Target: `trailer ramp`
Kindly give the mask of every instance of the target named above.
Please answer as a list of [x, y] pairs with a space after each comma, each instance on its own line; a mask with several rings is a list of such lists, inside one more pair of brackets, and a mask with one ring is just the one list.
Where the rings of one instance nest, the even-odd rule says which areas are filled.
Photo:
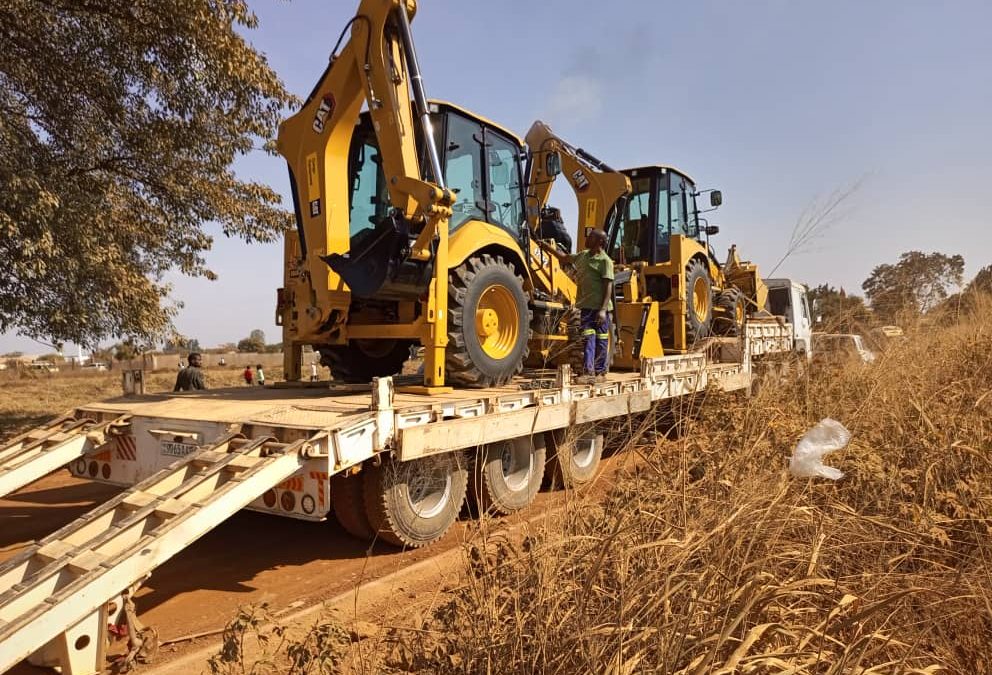
[[268, 490], [298, 471], [312, 446], [304, 440], [285, 445], [270, 438], [248, 439], [232, 434], [162, 470], [37, 543], [0, 567], [0, 672], [5, 672], [27, 657], [34, 665], [59, 666], [65, 675], [92, 675], [103, 670], [108, 623], [123, 607], [132, 586], [146, 578], [150, 572]]
[[129, 414], [99, 423], [91, 419], [78, 419], [71, 415], [66, 415], [25, 433], [0, 446], [0, 497], [5, 496], [78, 458], [97, 450], [107, 442], [108, 436], [127, 425]]

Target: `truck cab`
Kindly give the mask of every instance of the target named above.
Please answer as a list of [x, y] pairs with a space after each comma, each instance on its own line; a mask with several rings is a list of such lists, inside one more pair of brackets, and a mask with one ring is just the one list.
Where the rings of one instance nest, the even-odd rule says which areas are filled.
[[791, 279], [778, 278], [765, 280], [768, 290], [767, 310], [774, 315], [782, 317], [794, 327], [794, 352], [803, 354], [808, 362], [813, 356], [812, 325], [810, 309], [808, 303], [806, 286]]

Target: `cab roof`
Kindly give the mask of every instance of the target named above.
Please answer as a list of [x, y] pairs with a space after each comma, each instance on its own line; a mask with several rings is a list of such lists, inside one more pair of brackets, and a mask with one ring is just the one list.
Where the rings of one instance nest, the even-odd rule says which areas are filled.
[[464, 107], [447, 101], [435, 99], [428, 99], [428, 105], [442, 107], [454, 110], [468, 117], [476, 120], [501, 132], [522, 147], [525, 145], [523, 140], [519, 136], [502, 125], [472, 111]]
[[696, 181], [684, 171], [676, 167], [658, 164], [646, 165], [624, 169], [620, 171], [629, 176], [642, 172], [646, 173], [663, 172], [674, 172], [686, 178], [695, 186], [697, 185]]

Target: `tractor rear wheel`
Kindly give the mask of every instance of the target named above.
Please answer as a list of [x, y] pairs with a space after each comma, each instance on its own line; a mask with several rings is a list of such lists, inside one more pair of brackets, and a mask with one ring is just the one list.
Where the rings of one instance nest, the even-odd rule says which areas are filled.
[[463, 265], [452, 270], [449, 279], [449, 315], [448, 320], [449, 344], [446, 353], [447, 379], [453, 383], [471, 387], [486, 387], [503, 385], [521, 370], [528, 351], [532, 317], [522, 279], [511, 265], [498, 256], [483, 254], [469, 258]]
[[418, 458], [404, 462], [389, 459], [378, 466], [365, 467], [364, 497], [367, 516], [373, 532], [386, 542], [400, 547], [417, 548], [427, 545], [441, 538], [456, 520], [465, 499], [468, 477], [466, 462], [459, 452]]
[[322, 364], [330, 367], [332, 378], [351, 383], [369, 383], [373, 378], [396, 375], [401, 371], [405, 362], [410, 356], [410, 347], [413, 342], [408, 340], [380, 339], [358, 339], [350, 341], [347, 345], [324, 346], [319, 347]]
[[686, 266], [685, 278], [686, 284], [687, 303], [685, 329], [687, 346], [691, 347], [694, 341], [710, 336], [713, 310], [713, 298], [712, 285], [706, 265], [700, 259], [692, 259]]
[[743, 331], [746, 312], [745, 307], [745, 298], [738, 288], [727, 288], [720, 292], [715, 299], [714, 305], [722, 311], [719, 319], [714, 321], [714, 327], [719, 334], [729, 336], [739, 336]]
[[532, 502], [540, 488], [544, 474], [546, 458], [545, 444], [541, 433], [531, 437], [522, 437], [481, 446], [474, 462], [473, 476], [469, 486], [472, 504], [480, 513], [489, 512], [505, 515], [521, 510]]

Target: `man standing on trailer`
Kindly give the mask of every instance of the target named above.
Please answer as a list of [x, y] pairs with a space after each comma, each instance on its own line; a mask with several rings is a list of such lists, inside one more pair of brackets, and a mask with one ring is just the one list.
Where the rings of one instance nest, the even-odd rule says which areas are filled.
[[188, 365], [179, 372], [177, 378], [174, 388], [174, 392], [197, 390], [205, 390], [206, 387], [203, 373], [201, 369], [202, 363], [202, 358], [200, 353], [191, 353], [188, 358]]
[[600, 229], [593, 229], [586, 235], [586, 249], [574, 255], [569, 255], [549, 246], [544, 249], [564, 263], [570, 262], [576, 269], [577, 294], [576, 305], [580, 309], [582, 334], [585, 342], [584, 363], [584, 374], [576, 381], [583, 383], [604, 381], [608, 368], [608, 357], [614, 274], [613, 262], [604, 250], [607, 240], [605, 232]]

